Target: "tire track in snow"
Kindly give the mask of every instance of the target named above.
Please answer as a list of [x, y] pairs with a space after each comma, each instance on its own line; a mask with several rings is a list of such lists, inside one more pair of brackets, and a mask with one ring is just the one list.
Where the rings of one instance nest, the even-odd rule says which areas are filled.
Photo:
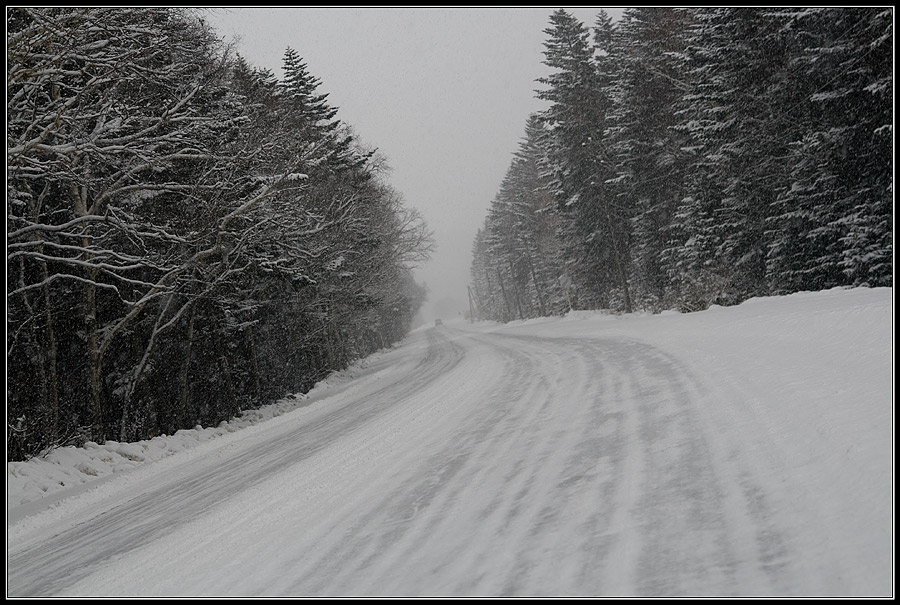
[[[52, 545], [17, 551], [17, 568], [10, 567], [10, 594], [46, 594], [61, 591], [89, 575], [113, 592], [125, 585], [137, 594], [374, 595], [673, 595], [789, 594], [790, 542], [786, 533], [767, 518], [773, 503], [736, 452], [716, 442], [699, 404], [712, 405], [704, 385], [672, 358], [647, 345], [620, 339], [563, 339], [461, 332], [429, 329], [421, 361], [391, 375], [389, 385], [349, 387], [342, 392], [340, 405], [298, 434], [288, 431], [259, 447], [239, 449], [199, 470], [189, 485], [167, 485], [61, 534]], [[253, 544], [204, 534], [203, 518], [214, 515], [223, 499], [222, 520], [259, 532]], [[235, 571], [210, 585], [190, 571], [195, 560]], [[72, 541], [99, 545], [84, 569], [71, 567]], [[121, 575], [154, 565], [170, 582], [161, 588], [150, 579]], [[176, 554], [168, 543], [183, 544], [172, 532], [186, 533], [196, 544]], [[183, 524], [167, 525], [162, 518], [177, 513]]]
[[[335, 545], [331, 567], [316, 567], [293, 586], [305, 594], [335, 594], [335, 585], [348, 587], [342, 594], [486, 594], [553, 595], [640, 594], [645, 595], [782, 593], [786, 586], [785, 541], [778, 529], [765, 524], [766, 495], [745, 475], [715, 466], [693, 398], [704, 395], [675, 361], [646, 345], [625, 341], [596, 341], [465, 335], [503, 359], [504, 370], [444, 447], [425, 460], [422, 471], [409, 479], [360, 520], [351, 534], [367, 534], [365, 548], [348, 553], [344, 544]], [[736, 528], [748, 526], [758, 527], [749, 547]]]

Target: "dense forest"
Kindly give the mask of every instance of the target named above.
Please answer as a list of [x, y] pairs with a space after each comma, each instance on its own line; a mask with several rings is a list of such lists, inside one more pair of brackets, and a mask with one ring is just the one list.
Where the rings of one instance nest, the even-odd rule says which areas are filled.
[[602, 10], [591, 29], [562, 9], [551, 14], [543, 56], [551, 74], [539, 80], [537, 94], [547, 107], [527, 120], [524, 137], [474, 242], [471, 275], [476, 318], [501, 321], [564, 313], [572, 309], [606, 309], [615, 312], [704, 309], [713, 304], [730, 305], [752, 297], [847, 286], [892, 286], [893, 200], [893, 8], [628, 8], [615, 24]]
[[297, 51], [285, 50], [282, 80], [234, 55], [195, 11], [172, 8], [64, 8], [7, 9], [7, 460], [27, 458], [54, 446], [111, 440], [129, 441], [219, 422], [291, 392], [304, 391], [329, 372], [403, 337], [426, 294], [410, 270], [429, 256], [433, 239], [420, 217], [386, 181], [384, 160], [358, 143], [350, 127], [341, 120]]

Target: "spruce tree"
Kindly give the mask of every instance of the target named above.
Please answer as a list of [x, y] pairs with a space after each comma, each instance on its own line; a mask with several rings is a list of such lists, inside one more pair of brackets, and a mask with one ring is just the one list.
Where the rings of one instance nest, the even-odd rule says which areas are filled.
[[688, 224], [703, 231], [682, 232], [675, 263], [684, 265], [687, 257], [701, 253], [693, 269], [713, 273], [712, 279], [687, 277], [688, 283], [702, 281], [716, 285], [707, 302], [736, 303], [748, 297], [767, 293], [766, 270], [769, 231], [767, 225], [781, 183], [786, 179], [785, 158], [795, 127], [782, 109], [791, 104], [792, 86], [788, 77], [789, 37], [776, 17], [762, 9], [740, 8], [697, 9], [688, 44], [686, 71], [691, 87], [681, 101], [679, 129], [689, 136], [687, 147], [694, 155], [688, 168], [689, 180], [685, 196], [676, 212]]
[[604, 186], [610, 172], [604, 135], [610, 105], [606, 58], [596, 58], [588, 29], [572, 15], [561, 9], [551, 15], [545, 43], [544, 64], [555, 71], [538, 81], [546, 87], [536, 94], [551, 104], [541, 117], [550, 131], [548, 155], [552, 187], [557, 197], [562, 223], [564, 254], [584, 306], [609, 306], [617, 299], [625, 311], [631, 312], [631, 300], [628, 281], [628, 227], [624, 209], [616, 207]]
[[326, 130], [332, 130], [338, 125], [333, 121], [337, 112], [336, 108], [331, 107], [327, 102], [328, 94], [317, 92], [322, 80], [309, 73], [307, 65], [295, 50], [289, 47], [285, 51], [283, 58], [283, 66], [284, 78], [281, 83], [284, 94], [291, 102], [299, 112], [301, 117], [309, 123]]
[[[672, 8], [627, 8], [617, 26], [611, 57], [615, 70], [612, 88], [614, 103], [606, 136], [616, 164], [609, 187], [619, 207], [628, 207], [632, 222], [631, 254], [636, 293], [652, 307], [658, 306], [670, 290], [671, 268], [665, 265], [663, 254], [670, 238], [675, 209], [683, 193], [684, 161], [682, 152], [685, 136], [673, 129], [677, 121], [677, 102], [686, 90], [679, 59], [684, 50], [686, 26], [689, 16], [686, 11]], [[598, 23], [598, 34], [607, 25]]]
[[795, 38], [796, 54], [791, 66], [793, 87], [804, 95], [795, 105], [785, 109], [802, 128], [791, 145], [789, 159], [791, 174], [781, 190], [768, 223], [772, 245], [768, 255], [768, 277], [773, 293], [823, 289], [841, 285], [890, 285], [892, 281], [892, 179], [890, 137], [892, 117], [891, 12], [873, 8], [820, 8], [777, 12]]
[[283, 63], [284, 78], [280, 83], [280, 88], [287, 104], [291, 121], [302, 130], [312, 146], [317, 147], [317, 153], [323, 154], [328, 159], [316, 169], [338, 170], [359, 168], [367, 162], [371, 155], [361, 153], [356, 147], [354, 139], [348, 128], [336, 119], [337, 109], [327, 102], [328, 94], [318, 91], [322, 81], [310, 73], [306, 64], [295, 50], [289, 47], [284, 52]]

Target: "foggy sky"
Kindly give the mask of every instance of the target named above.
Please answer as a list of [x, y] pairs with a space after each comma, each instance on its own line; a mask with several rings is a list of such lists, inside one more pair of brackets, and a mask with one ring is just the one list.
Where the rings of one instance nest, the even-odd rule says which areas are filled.
[[[329, 94], [328, 101], [338, 109], [337, 117], [352, 127], [365, 147], [378, 149], [392, 169], [387, 181], [402, 194], [407, 205], [419, 209], [434, 234], [437, 248], [431, 262], [416, 270], [416, 280], [427, 285], [430, 292], [423, 314], [427, 322], [436, 317], [451, 318], [466, 309], [472, 244], [523, 135], [527, 116], [545, 105], [535, 98], [536, 79], [549, 72], [542, 64], [546, 28], [554, 8], [460, 9], [209, 9], [205, 19], [254, 66], [268, 68], [280, 79], [283, 53], [289, 45], [304, 59], [310, 73], [323, 81], [319, 91]], [[590, 27], [599, 9], [567, 9]], [[615, 19], [622, 9], [605, 9]]]

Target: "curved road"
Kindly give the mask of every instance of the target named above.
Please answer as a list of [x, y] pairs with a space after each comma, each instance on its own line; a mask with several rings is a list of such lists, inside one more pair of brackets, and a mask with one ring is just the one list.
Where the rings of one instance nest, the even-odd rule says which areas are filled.
[[166, 472], [131, 473], [124, 497], [76, 510], [68, 521], [19, 531], [8, 542], [8, 596], [93, 595], [293, 595], [297, 596], [410, 595], [808, 595], [811, 586], [795, 586], [790, 528], [775, 526], [770, 512], [785, 495], [764, 490], [739, 452], [725, 447], [696, 403], [711, 397], [703, 382], [662, 351], [629, 340], [544, 338], [467, 332], [446, 327], [418, 332], [359, 379], [327, 394], [316, 408], [289, 413], [198, 457], [189, 453], [156, 463]]

